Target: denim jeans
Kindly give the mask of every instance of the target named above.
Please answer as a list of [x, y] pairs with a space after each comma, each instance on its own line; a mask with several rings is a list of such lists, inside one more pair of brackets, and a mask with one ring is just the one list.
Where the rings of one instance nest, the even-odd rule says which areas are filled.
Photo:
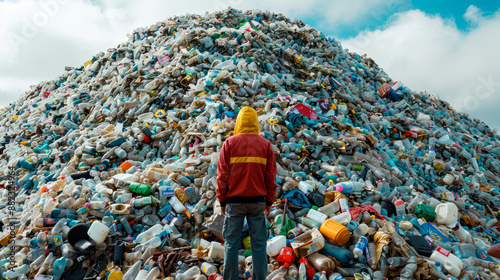
[[240, 241], [242, 237], [242, 233], [245, 217], [246, 217], [249, 229], [251, 245], [253, 267], [252, 280], [265, 280], [267, 273], [267, 264], [268, 264], [266, 251], [267, 243], [267, 232], [264, 213], [265, 207], [265, 202], [259, 203], [242, 203], [226, 204], [225, 221], [224, 220], [223, 234], [225, 241], [225, 245], [224, 270], [223, 275], [225, 280], [238, 280], [238, 254]]

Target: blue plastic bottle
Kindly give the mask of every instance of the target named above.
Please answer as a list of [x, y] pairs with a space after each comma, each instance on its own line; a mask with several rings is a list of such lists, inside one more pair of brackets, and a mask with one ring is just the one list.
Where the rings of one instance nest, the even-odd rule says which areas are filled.
[[59, 280], [59, 279], [64, 271], [66, 265], [66, 261], [65, 257], [61, 257], [54, 262], [54, 266], [53, 270], [54, 280]]

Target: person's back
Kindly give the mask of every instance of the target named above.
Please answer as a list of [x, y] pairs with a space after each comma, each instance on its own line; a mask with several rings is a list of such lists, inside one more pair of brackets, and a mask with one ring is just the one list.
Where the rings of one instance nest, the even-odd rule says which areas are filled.
[[238, 255], [239, 243], [242, 236], [243, 223], [246, 216], [249, 227], [251, 241], [254, 271], [251, 278], [255, 280], [265, 279], [267, 272], [267, 263], [266, 246], [267, 234], [264, 211], [268, 214], [270, 208], [276, 197], [276, 164], [273, 150], [270, 142], [259, 135], [259, 128], [256, 110], [245, 106], [238, 115], [234, 135], [225, 141], [221, 149], [217, 171], [217, 198], [221, 205], [222, 214], [225, 215], [225, 219], [223, 232], [225, 240], [225, 246], [224, 279], [238, 279]]

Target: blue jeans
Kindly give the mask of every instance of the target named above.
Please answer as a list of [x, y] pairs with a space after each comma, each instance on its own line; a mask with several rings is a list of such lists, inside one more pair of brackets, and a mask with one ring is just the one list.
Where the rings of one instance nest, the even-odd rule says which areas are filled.
[[253, 267], [252, 280], [265, 280], [267, 273], [267, 264], [268, 264], [266, 251], [267, 245], [267, 232], [264, 213], [265, 207], [265, 203], [244, 203], [226, 204], [225, 218], [223, 230], [223, 234], [225, 241], [224, 273], [223, 271], [224, 280], [238, 280], [238, 253], [245, 218], [246, 216], [250, 234]]

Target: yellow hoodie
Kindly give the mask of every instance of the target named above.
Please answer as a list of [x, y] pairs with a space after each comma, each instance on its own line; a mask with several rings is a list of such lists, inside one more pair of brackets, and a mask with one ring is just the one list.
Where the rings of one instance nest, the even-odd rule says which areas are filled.
[[234, 131], [234, 135], [243, 134], [258, 134], [260, 133], [257, 113], [253, 108], [249, 107], [246, 107], [242, 108], [237, 117], [236, 123]]

